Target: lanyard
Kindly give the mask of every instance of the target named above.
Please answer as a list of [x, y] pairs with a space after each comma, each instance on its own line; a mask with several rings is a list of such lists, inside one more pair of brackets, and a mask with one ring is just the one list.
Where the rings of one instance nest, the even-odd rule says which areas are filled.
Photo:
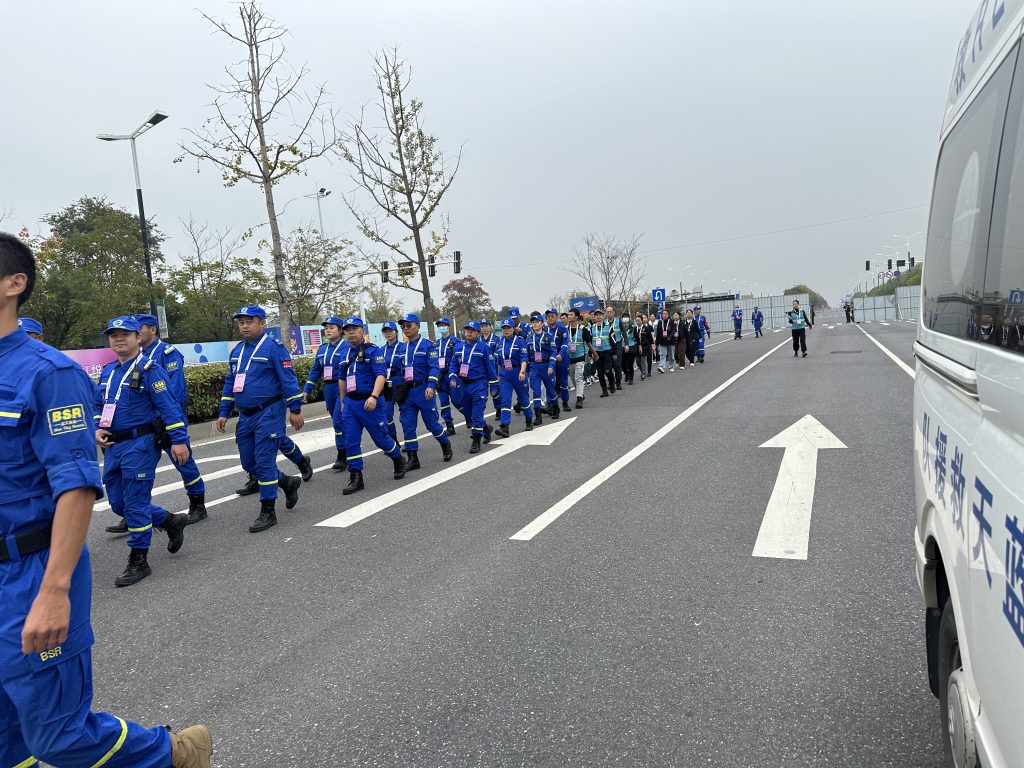
[[544, 351], [542, 347], [543, 342], [547, 335], [542, 332], [541, 334], [533, 334], [531, 337], [531, 341], [533, 344], [533, 352], [542, 352]]
[[474, 342], [470, 350], [470, 353], [468, 359], [464, 357], [462, 362], [467, 365], [471, 364], [472, 358], [477, 352], [477, 347], [479, 343], [479, 339], [478, 341]]
[[[415, 365], [415, 360], [418, 353], [419, 348], [420, 344], [423, 340], [423, 337], [418, 337], [416, 343], [416, 345], [413, 351], [413, 362]], [[406, 345], [406, 349], [404, 351], [404, 366], [408, 368], [409, 364], [408, 353], [410, 344], [407, 340]]]
[[147, 363], [152, 362], [153, 359], [163, 343], [162, 340], [158, 340], [154, 346], [152, 351], [149, 355], [147, 359]]
[[[515, 341], [514, 337], [510, 339], [503, 339], [502, 344], [502, 356], [504, 360], [510, 361], [511, 357], [511, 352], [514, 351], [515, 345]], [[511, 348], [507, 346], [507, 341], [512, 341], [512, 345]]]
[[[142, 352], [135, 358], [122, 377], [115, 394], [115, 404], [119, 401], [120, 395], [125, 382], [138, 364], [142, 357]], [[107, 382], [104, 398], [105, 402], [109, 400], [109, 392], [114, 375], [113, 370]]]
[[580, 336], [581, 326], [576, 326], [575, 330], [571, 326], [567, 330], [569, 335], [569, 339], [573, 345], [580, 343]]
[[[386, 345], [385, 350], [385, 362], [389, 369], [393, 364], [393, 360], [397, 350], [398, 342], [392, 345]], [[388, 350], [392, 351], [389, 358], [387, 354]]]
[[[346, 359], [346, 366], [348, 369], [348, 375], [355, 375], [357, 371], [357, 368], [359, 353], [363, 347], [362, 343], [359, 347], [352, 348], [350, 353]], [[352, 358], [351, 352], [356, 352], [355, 359]]]
[[[246, 374], [253, 360], [253, 359], [267, 338], [267, 334], [264, 334], [257, 345], [256, 345], [251, 354], [248, 362], [242, 372]], [[241, 368], [241, 361], [244, 354], [244, 344], [239, 356], [239, 368]]]
[[[333, 348], [330, 342], [327, 346], [327, 349], [324, 354], [323, 364], [326, 366], [333, 366], [334, 359], [340, 351], [340, 347], [344, 340], [339, 340]], [[330, 356], [328, 359], [328, 352]]]

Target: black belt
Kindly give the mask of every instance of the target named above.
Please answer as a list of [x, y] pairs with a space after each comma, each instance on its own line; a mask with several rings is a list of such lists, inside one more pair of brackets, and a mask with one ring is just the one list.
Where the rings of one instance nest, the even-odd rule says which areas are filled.
[[356, 401], [364, 401], [368, 399], [373, 396], [372, 393], [348, 393], [344, 396], [348, 399]]
[[240, 414], [246, 416], [252, 416], [260, 412], [270, 406], [282, 400], [281, 396], [275, 396], [252, 408], [238, 408]]
[[480, 381], [484, 381], [488, 380], [484, 377], [478, 377], [480, 378], [468, 379], [460, 379], [464, 384], [475, 383]]
[[[22, 556], [50, 547], [52, 525], [42, 527], [14, 536], [15, 545], [18, 553]], [[7, 546], [6, 537], [0, 537], [0, 563], [13, 559]]]
[[122, 431], [110, 433], [109, 438], [111, 442], [116, 443], [122, 442], [147, 435], [154, 434], [157, 430], [156, 426], [152, 424], [148, 424]]

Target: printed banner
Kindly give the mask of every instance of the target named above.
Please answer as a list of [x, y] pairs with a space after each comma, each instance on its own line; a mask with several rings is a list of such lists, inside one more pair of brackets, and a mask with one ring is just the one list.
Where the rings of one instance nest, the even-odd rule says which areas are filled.
[[106, 364], [117, 359], [115, 354], [110, 348], [101, 348], [99, 349], [75, 350], [62, 350], [65, 354], [77, 363], [91, 376], [98, 376]]

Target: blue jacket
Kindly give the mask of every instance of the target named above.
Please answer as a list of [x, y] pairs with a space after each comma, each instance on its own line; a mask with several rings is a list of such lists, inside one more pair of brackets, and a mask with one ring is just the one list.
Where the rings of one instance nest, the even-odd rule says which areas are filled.
[[567, 364], [568, 358], [568, 332], [566, 327], [559, 321], [553, 326], [548, 325], [544, 328], [552, 340], [555, 350], [554, 354], [562, 357], [562, 362]]
[[[305, 394], [311, 393], [315, 386], [317, 381], [324, 378], [324, 387], [337, 387], [342, 377], [341, 370], [349, 347], [348, 342], [343, 339], [333, 344], [324, 344], [318, 348], [308, 376], [303, 388]], [[329, 379], [324, 377], [325, 370], [329, 366], [331, 375]]]
[[[104, 406], [110, 404], [116, 405], [112, 423], [106, 429], [112, 432], [121, 432], [152, 424], [157, 419], [162, 421], [173, 444], [186, 444], [188, 437], [184, 415], [180, 405], [172, 392], [170, 382], [162, 367], [155, 365], [147, 369], [145, 365], [145, 356], [141, 354], [123, 363], [117, 361], [107, 364], [101, 371], [98, 385], [94, 389], [94, 429], [100, 427], [101, 414]], [[132, 386], [133, 377], [137, 379], [137, 386]]]
[[[384, 350], [370, 342], [366, 342], [359, 347], [350, 347], [347, 353], [344, 368], [345, 379], [341, 391], [346, 395], [367, 395], [372, 394], [377, 377], [383, 376], [386, 378], [388, 373], [384, 358]], [[354, 392], [348, 392], [347, 381], [348, 376], [355, 376], [355, 388]]]
[[382, 348], [385, 367], [387, 371], [386, 375], [388, 380], [392, 382], [401, 382], [404, 378], [404, 369], [402, 358], [397, 357], [397, 352], [400, 342], [396, 341], [394, 344], [386, 345]]
[[[527, 361], [527, 353], [525, 340], [514, 335], [509, 339], [503, 338], [498, 342], [495, 352], [495, 364], [500, 375], [509, 376], [518, 376], [522, 363]], [[505, 364], [506, 360], [510, 361], [511, 369], [506, 368]]]
[[[487, 381], [492, 387], [497, 384], [498, 379], [493, 360], [487, 344], [478, 340], [473, 342], [462, 341], [458, 343], [448, 375], [450, 382], [460, 379], [464, 382], [470, 382], [482, 379]], [[461, 367], [464, 363], [468, 365], [468, 371], [466, 375], [462, 375]]]
[[455, 351], [457, 340], [450, 333], [435, 342], [435, 348], [437, 355], [438, 366], [440, 370], [440, 374], [443, 379], [447, 379], [447, 375], [451, 365], [451, 361]]
[[414, 340], [399, 342], [394, 355], [394, 362], [400, 369], [402, 376], [401, 380], [405, 380], [404, 370], [407, 365], [413, 368], [413, 382], [428, 383], [431, 387], [436, 387], [439, 375], [437, 349], [434, 344], [428, 339], [421, 336]]
[[[224, 418], [230, 415], [232, 407], [245, 408], [256, 407], [275, 397], [281, 397], [293, 413], [301, 412], [301, 397], [290, 354], [281, 342], [265, 333], [253, 342], [240, 342], [231, 352], [229, 358], [229, 370], [223, 387], [219, 415]], [[242, 392], [233, 392], [235, 377], [238, 373], [246, 376]]]
[[[553, 368], [555, 364], [555, 359], [556, 352], [554, 342], [549, 334], [545, 332], [538, 334], [531, 330], [527, 337], [526, 346], [528, 355], [528, 359], [531, 365], [543, 365], [549, 368]], [[539, 352], [541, 356], [541, 360], [539, 363], [536, 356]]]
[[751, 318], [752, 321], [755, 326], [762, 326], [764, 319], [764, 314], [759, 310], [757, 310], [752, 313]]
[[149, 346], [143, 349], [144, 361], [147, 367], [158, 363], [165, 371], [170, 384], [172, 393], [179, 404], [184, 408], [188, 400], [187, 384], [184, 373], [185, 363], [183, 354], [174, 347], [159, 339], [155, 339]]

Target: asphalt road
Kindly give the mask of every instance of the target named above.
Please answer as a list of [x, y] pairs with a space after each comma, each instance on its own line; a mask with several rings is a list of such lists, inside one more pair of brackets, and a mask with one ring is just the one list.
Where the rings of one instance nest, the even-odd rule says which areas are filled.
[[[509, 447], [497, 441], [472, 459], [466, 430], [458, 429], [455, 464], [445, 466], [433, 440], [421, 442], [423, 469], [396, 483], [386, 457], [368, 458], [365, 493], [341, 497], [346, 477], [324, 469], [304, 485], [295, 511], [279, 510], [279, 526], [256, 536], [246, 532], [259, 502], [232, 496], [243, 479], [231, 439], [194, 446], [209, 481], [210, 519], [188, 529], [184, 549], [172, 557], [158, 532], [151, 557], [154, 576], [127, 590], [112, 587], [128, 555], [125, 541], [102, 531], [115, 517], [99, 507], [88, 538], [93, 556], [96, 705], [148, 724], [206, 722], [215, 731], [215, 765], [233, 768], [279, 766], [941, 766], [938, 708], [927, 687], [920, 601], [912, 573], [911, 380], [866, 334], [911, 366], [914, 324], [850, 325], [822, 313], [809, 337], [810, 357], [793, 358], [786, 332], [732, 342], [730, 334], [716, 334], [705, 365], [652, 378], [606, 400], [591, 386], [585, 408], [530, 434], [552, 438], [550, 445], [523, 445], [517, 419]], [[786, 449], [758, 447], [809, 414], [847, 447], [819, 451], [806, 560], [752, 556]], [[462, 463], [446, 480], [344, 527], [316, 526], [365, 503]], [[318, 468], [334, 461], [333, 439], [324, 419], [299, 432]], [[186, 499], [173, 470], [158, 473], [156, 503], [183, 509]], [[530, 524], [551, 509], [562, 513], [538, 530]]]

